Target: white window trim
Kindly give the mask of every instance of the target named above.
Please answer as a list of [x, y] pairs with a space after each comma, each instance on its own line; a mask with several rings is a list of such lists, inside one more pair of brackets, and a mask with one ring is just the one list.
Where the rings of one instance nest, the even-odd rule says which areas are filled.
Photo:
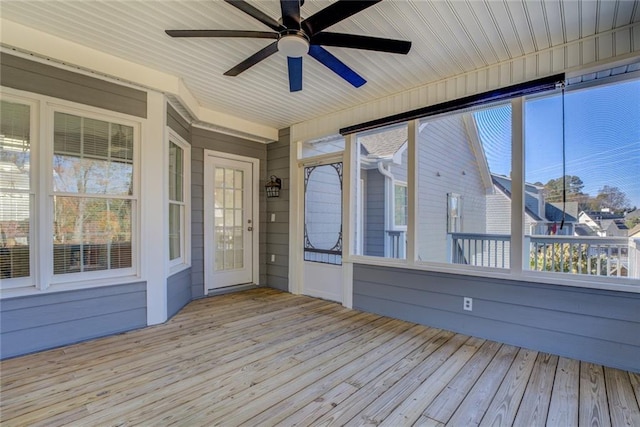
[[34, 287], [38, 281], [37, 259], [35, 255], [37, 228], [35, 209], [37, 202], [36, 198], [39, 194], [37, 191], [41, 168], [39, 162], [40, 158], [38, 129], [40, 121], [40, 113], [41, 103], [36, 99], [16, 93], [14, 93], [19, 91], [7, 91], [3, 86], [0, 95], [0, 99], [10, 102], [23, 104], [30, 106], [30, 148], [29, 195], [30, 201], [29, 224], [29, 261], [30, 275], [27, 277], [4, 279], [0, 280], [2, 290], [17, 289], [30, 287]]
[[[44, 115], [46, 119], [45, 133], [42, 140], [47, 141], [52, 137], [54, 130], [54, 116], [56, 112], [66, 113], [88, 118], [112, 122], [133, 127], [134, 148], [133, 159], [133, 195], [106, 196], [105, 198], [116, 198], [131, 200], [132, 206], [132, 240], [131, 244], [132, 264], [131, 268], [62, 274], [54, 274], [52, 258], [48, 256], [48, 248], [53, 248], [53, 195], [63, 195], [79, 196], [75, 193], [71, 194], [53, 191], [53, 177], [50, 173], [45, 173], [45, 190], [40, 192], [46, 194], [47, 198], [46, 208], [47, 220], [43, 227], [47, 237], [41, 252], [47, 254], [46, 259], [46, 265], [43, 269], [51, 287], [59, 284], [125, 277], [138, 274], [140, 239], [139, 225], [140, 163], [140, 123], [116, 114], [93, 107], [69, 103], [63, 103], [57, 100], [45, 102]], [[43, 152], [44, 165], [42, 170], [49, 170], [51, 165], [49, 160], [53, 158], [54, 150], [53, 143], [46, 143]], [[42, 286], [47, 286], [47, 281], [42, 281]]]
[[[408, 217], [407, 220], [407, 224], [401, 225], [396, 224], [396, 186], [405, 188], [407, 193], [407, 200], [408, 202], [409, 192], [408, 183], [403, 181], [393, 179], [393, 199], [392, 203], [390, 203], [392, 211], [391, 216], [392, 220], [393, 230], [406, 231], [408, 224]], [[408, 203], [406, 207], [407, 209], [407, 215], [409, 207]]]
[[166, 206], [167, 211], [166, 218], [169, 219], [169, 205], [171, 201], [168, 194], [169, 174], [168, 175], [169, 163], [169, 149], [171, 141], [183, 150], [183, 214], [181, 220], [181, 256], [173, 260], [169, 260], [169, 225], [167, 220], [165, 236], [167, 236], [167, 261], [170, 275], [191, 267], [191, 145], [186, 142], [180, 135], [171, 128], [167, 127], [165, 148], [166, 150], [166, 161], [165, 170], [167, 171], [165, 188], [167, 189]]
[[[36, 105], [35, 120], [31, 125], [32, 163], [34, 171], [31, 177], [32, 187], [30, 192], [35, 194], [33, 207], [34, 213], [31, 221], [32, 243], [30, 247], [31, 273], [29, 280], [7, 286], [3, 282], [0, 291], [0, 298], [21, 296], [76, 289], [85, 289], [109, 285], [118, 285], [140, 281], [141, 245], [140, 218], [141, 206], [140, 202], [141, 168], [140, 156], [143, 119], [121, 113], [25, 91], [0, 86], [0, 93], [6, 99]], [[121, 124], [134, 127], [134, 157], [133, 161], [134, 173], [133, 196], [117, 197], [132, 199], [132, 268], [53, 275], [52, 253], [53, 237], [53, 178], [50, 173], [42, 173], [50, 170], [53, 151], [52, 136], [54, 132], [54, 112], [62, 112]]]
[[[503, 269], [431, 262], [418, 260], [411, 249], [415, 247], [417, 204], [414, 199], [416, 196], [414, 180], [409, 179], [409, 205], [407, 235], [407, 259], [394, 259], [353, 254], [351, 250], [343, 253], [343, 263], [391, 267], [485, 278], [503, 279], [511, 281], [617, 291], [636, 293], [640, 293], [640, 279], [632, 279], [602, 278], [593, 276], [571, 275], [560, 273], [532, 271], [524, 268], [523, 260], [525, 255], [523, 230], [524, 212], [524, 109], [525, 97], [511, 99], [512, 113], [512, 185], [511, 228], [511, 249], [511, 269]], [[413, 156], [409, 156], [409, 173], [417, 171], [419, 166], [417, 157], [413, 148]], [[356, 229], [357, 217], [349, 211], [344, 214], [348, 218], [351, 230]], [[409, 149], [416, 146], [417, 136], [415, 132], [409, 132]], [[420, 124], [419, 120], [412, 120], [407, 124], [417, 129]], [[353, 233], [346, 235], [347, 240], [354, 239]], [[353, 209], [349, 204], [345, 204], [345, 210]], [[345, 180], [352, 178], [345, 173]], [[600, 84], [612, 83], [608, 81]]]

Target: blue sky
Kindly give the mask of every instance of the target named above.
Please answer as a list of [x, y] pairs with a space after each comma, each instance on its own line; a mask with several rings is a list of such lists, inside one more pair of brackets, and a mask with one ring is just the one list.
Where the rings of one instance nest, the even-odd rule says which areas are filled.
[[[565, 96], [566, 174], [580, 176], [584, 184], [583, 192], [595, 196], [604, 185], [617, 187], [626, 194], [632, 205], [640, 207], [640, 80], [636, 80], [566, 92]], [[562, 176], [562, 97], [558, 94], [531, 99], [525, 105], [525, 173], [527, 182], [545, 182]], [[510, 153], [511, 116], [510, 105], [483, 111], [476, 115], [480, 133], [491, 171], [495, 173], [510, 175]]]

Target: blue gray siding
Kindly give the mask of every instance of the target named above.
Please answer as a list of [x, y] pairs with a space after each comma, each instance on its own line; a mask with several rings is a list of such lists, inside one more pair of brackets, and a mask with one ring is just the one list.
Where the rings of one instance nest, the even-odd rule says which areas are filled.
[[11, 357], [60, 346], [143, 327], [147, 325], [146, 300], [146, 282], [111, 286], [4, 299], [1, 301], [0, 320], [0, 358]]
[[166, 119], [167, 126], [177, 133], [182, 138], [189, 143], [191, 143], [191, 127], [190, 123], [185, 120], [170, 104], [167, 104]]
[[418, 170], [417, 180], [418, 198], [417, 234], [419, 259], [423, 261], [449, 262], [447, 223], [447, 194], [456, 193], [462, 197], [462, 225], [461, 232], [472, 233], [485, 233], [486, 203], [487, 190], [483, 185], [480, 168], [481, 161], [473, 150], [469, 134], [465, 128], [462, 115], [457, 114], [433, 119], [422, 125], [417, 142]]
[[191, 290], [191, 268], [187, 268], [167, 278], [167, 315], [169, 319], [176, 314], [183, 307], [190, 302], [192, 297]]
[[364, 230], [363, 243], [364, 255], [384, 257], [385, 255], [384, 247], [385, 243], [385, 206], [386, 188], [385, 177], [376, 169], [362, 171], [362, 175], [364, 179], [365, 195], [364, 223], [363, 226]]
[[144, 118], [147, 118], [147, 96], [146, 92], [123, 86], [93, 77], [7, 54], [0, 52], [0, 85], [26, 91], [40, 94], [105, 109]]
[[192, 250], [192, 274], [191, 291], [193, 299], [204, 297], [204, 175], [204, 150], [206, 149], [258, 159], [260, 160], [260, 194], [257, 198], [259, 204], [259, 227], [260, 233], [259, 238], [260, 244], [259, 257], [259, 284], [266, 283], [265, 265], [266, 257], [266, 208], [264, 190], [264, 185], [267, 174], [267, 145], [265, 144], [196, 127], [191, 127], [191, 141], [192, 151], [191, 178]]
[[[640, 372], [640, 295], [628, 293], [521, 282], [375, 266], [354, 265], [354, 308], [479, 337], [632, 371]], [[473, 297], [473, 312], [467, 312], [462, 310], [463, 297]]]
[[[279, 130], [279, 141], [267, 145], [267, 172], [265, 179], [274, 174], [282, 180], [282, 187], [279, 198], [266, 199], [267, 222], [266, 227], [266, 285], [278, 289], [285, 291], [289, 290], [288, 270], [289, 266], [289, 214], [290, 184], [290, 137], [289, 128]], [[271, 262], [271, 255], [275, 255], [275, 261]], [[271, 221], [271, 215], [275, 215], [275, 220]]]

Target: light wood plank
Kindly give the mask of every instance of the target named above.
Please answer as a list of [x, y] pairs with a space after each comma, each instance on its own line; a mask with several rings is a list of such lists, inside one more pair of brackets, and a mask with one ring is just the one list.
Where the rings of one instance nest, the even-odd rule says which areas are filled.
[[640, 375], [534, 352], [354, 310], [329, 302], [261, 288], [192, 302], [168, 323], [1, 362], [0, 424], [4, 426], [131, 425], [314, 425], [362, 425], [471, 426], [492, 422], [517, 425], [576, 425], [638, 425], [640, 421]]
[[[150, 374], [156, 379], [159, 373], [170, 377], [176, 369], [196, 369], [202, 359], [216, 357], [221, 361], [229, 353], [233, 355], [250, 347], [255, 353], [267, 344], [258, 345], [255, 341], [247, 339], [245, 333], [246, 329], [234, 329], [236, 336], [228, 335], [226, 343], [219, 334], [209, 334], [206, 339], [194, 339], [184, 345], [169, 344], [172, 348], [154, 352], [137, 354], [133, 346], [125, 352], [127, 356], [103, 362], [102, 369], [94, 370], [92, 362], [88, 368], [81, 368], [73, 380], [62, 383], [56, 381], [49, 386], [27, 394], [22, 394], [23, 390], [16, 388], [15, 400], [27, 398], [39, 406], [51, 401], [59, 400], [57, 394], [73, 388], [76, 392], [74, 396], [75, 401], [82, 399], [84, 405], [98, 399], [102, 390], [108, 389], [110, 393], [116, 393], [121, 389], [132, 390], [137, 384], [144, 383], [147, 388]], [[300, 322], [300, 313], [286, 330], [295, 331], [305, 328]], [[317, 319], [323, 319], [322, 314], [328, 310], [344, 310], [337, 305], [329, 306], [325, 304], [317, 314]], [[176, 365], [166, 366], [166, 358], [177, 357]], [[23, 413], [31, 413], [32, 406], [22, 405]], [[2, 405], [9, 405], [12, 400], [7, 398]], [[181, 360], [184, 354], [190, 355], [186, 360]], [[254, 331], [261, 331], [259, 322]], [[9, 412], [8, 417], [20, 415]], [[135, 380], [129, 380], [130, 375], [135, 375]], [[276, 338], [281, 339], [282, 333], [278, 333]], [[48, 412], [47, 417], [55, 415]], [[119, 383], [119, 387], [111, 386]], [[309, 313], [316, 313], [313, 309]]]
[[487, 341], [473, 357], [447, 386], [446, 390], [441, 393], [437, 397], [425, 410], [418, 423], [430, 423], [434, 420], [444, 424], [448, 421], [492, 360], [501, 346], [499, 343]]
[[376, 425], [381, 422], [405, 399], [423, 382], [435, 372], [453, 354], [467, 341], [469, 337], [461, 335], [455, 335], [442, 347], [435, 352], [423, 363], [408, 373], [396, 383], [373, 401], [355, 417], [345, 424], [347, 426]]
[[617, 369], [609, 368], [605, 368], [605, 382], [608, 393], [607, 394], [612, 426], [640, 426], [640, 411], [629, 376], [626, 372]]
[[630, 372], [629, 373], [630, 381], [636, 397], [636, 401], [639, 406], [640, 406], [640, 373]]
[[471, 338], [429, 377], [412, 392], [408, 397], [403, 400], [401, 404], [382, 421], [379, 425], [390, 427], [401, 425], [411, 425], [416, 422], [424, 410], [426, 405], [434, 399], [441, 392], [460, 370], [477, 351], [481, 346], [484, 341], [476, 338]]
[[[309, 425], [315, 422], [319, 418], [337, 406], [338, 398], [341, 398], [340, 403], [387, 372], [403, 358], [409, 357], [417, 351], [425, 342], [429, 342], [442, 331], [432, 328], [422, 328], [421, 333], [403, 345], [398, 347], [374, 363], [368, 365], [365, 369], [361, 369], [349, 378], [344, 379], [344, 383], [348, 384], [350, 387], [342, 386], [343, 382], [336, 387], [343, 387], [347, 390], [351, 390], [351, 393], [336, 393], [333, 388], [315, 400], [300, 408], [279, 422], [282, 425], [292, 426], [295, 425]], [[300, 401], [299, 394], [296, 397], [296, 403]]]
[[[257, 344], [248, 351], [242, 348], [225, 355], [210, 354], [203, 361], [211, 360], [211, 363], [190, 363], [188, 368], [173, 366], [169, 378], [161, 377], [141, 378], [137, 374], [135, 382], [113, 394], [111, 399], [96, 401], [88, 404], [92, 414], [86, 422], [103, 423], [111, 419], [114, 424], [125, 422], [133, 422], [130, 410], [148, 399], [154, 403], [146, 410], [135, 412], [135, 422], [139, 422], [146, 417], [153, 417], [182, 405], [193, 404], [215, 384], [218, 399], [227, 395], [225, 390], [240, 387], [250, 387], [256, 382], [261, 380], [260, 374], [274, 375], [300, 363], [289, 355], [294, 353], [299, 346], [307, 346], [311, 343], [318, 344], [318, 338], [332, 337], [327, 342], [342, 341], [374, 326], [388, 321], [377, 316], [364, 313], [359, 314], [345, 311], [345, 315], [352, 314], [343, 320], [339, 317], [329, 316], [315, 328], [312, 322], [298, 324], [300, 330], [289, 328], [275, 331], [268, 335], [274, 334], [273, 340]], [[335, 328], [343, 333], [336, 336], [332, 334]], [[252, 341], [250, 336], [244, 336], [245, 340]], [[288, 333], [283, 332], [288, 329]]]
[[343, 425], [353, 419], [357, 418], [362, 410], [408, 374], [419, 375], [417, 368], [428, 361], [433, 354], [433, 361], [441, 356], [434, 354], [439, 351], [443, 354], [454, 352], [458, 344], [450, 342], [454, 333], [440, 330], [433, 338], [428, 340], [419, 348], [407, 356], [396, 361], [393, 366], [375, 379], [364, 385], [355, 393], [339, 405], [314, 422], [315, 426]]
[[545, 426], [547, 419], [550, 399], [556, 370], [558, 361], [558, 356], [554, 356], [546, 353], [539, 353], [534, 366], [517, 414], [514, 423], [515, 425], [540, 426]]
[[581, 362], [580, 371], [580, 396], [579, 419], [579, 425], [584, 426], [611, 426], [611, 422], [608, 408], [608, 404], [606, 394], [606, 387], [604, 377], [603, 366], [585, 362]]
[[485, 413], [504, 378], [518, 353], [518, 347], [503, 345], [485, 371], [481, 376], [449, 420], [445, 425], [452, 426], [467, 426], [478, 425]]
[[579, 361], [561, 357], [558, 362], [554, 383], [552, 391], [547, 424], [551, 426], [557, 425], [560, 426], [572, 427], [578, 425], [579, 383]]

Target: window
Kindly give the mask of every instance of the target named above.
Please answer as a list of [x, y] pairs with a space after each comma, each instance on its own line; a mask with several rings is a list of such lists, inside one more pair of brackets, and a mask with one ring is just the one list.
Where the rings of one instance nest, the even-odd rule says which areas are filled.
[[634, 225], [633, 214], [640, 206], [640, 184], [638, 180], [640, 168], [640, 80], [635, 79], [574, 89], [569, 86], [564, 96], [560, 93], [529, 98], [525, 103], [525, 158], [527, 211], [537, 203], [539, 219], [527, 230], [524, 250], [529, 262], [523, 266], [546, 276], [552, 273], [623, 278], [640, 277], [640, 239], [632, 233]]
[[511, 104], [501, 103], [422, 119], [417, 124], [418, 132], [416, 145], [417, 165], [417, 255], [419, 261], [452, 264], [465, 268], [485, 267], [510, 268], [511, 206]]
[[4, 283], [8, 279], [19, 279], [10, 281], [12, 285], [23, 282], [31, 276], [32, 208], [31, 161], [31, 130], [33, 109], [31, 104], [1, 100], [0, 115], [1, 120], [0, 129], [0, 278]]
[[344, 137], [337, 135], [314, 140], [306, 141], [300, 144], [299, 159], [323, 155], [333, 153], [338, 153], [344, 151], [345, 145]]
[[448, 233], [458, 233], [462, 232], [462, 199], [460, 195], [453, 193], [449, 193], [447, 196], [447, 203]]
[[394, 227], [406, 227], [408, 222], [408, 191], [406, 183], [395, 183], [394, 186]]
[[53, 158], [52, 162], [53, 186], [53, 274], [77, 273], [101, 270], [112, 270], [132, 267], [133, 213], [135, 209], [133, 150], [134, 127], [61, 112], [54, 112]]
[[190, 154], [189, 145], [171, 131], [168, 146], [168, 195], [169, 203], [168, 211], [169, 223], [168, 227], [169, 243], [169, 260], [171, 266], [188, 263], [188, 250], [186, 242], [188, 241], [188, 232], [187, 228], [188, 218], [188, 213], [186, 207], [186, 200], [188, 200], [189, 174], [189, 164]]
[[91, 280], [130, 276], [136, 274], [136, 225], [138, 218], [136, 147], [139, 124], [115, 113], [110, 116], [90, 107], [80, 113], [77, 105], [3, 88], [0, 104], [0, 282], [3, 289], [34, 287], [43, 290], [52, 285], [74, 282], [87, 283]]
[[406, 123], [398, 126], [393, 126], [357, 135], [358, 153], [358, 175], [357, 182], [358, 224], [356, 233], [359, 233], [358, 240], [354, 246], [357, 255], [405, 259], [407, 243], [406, 236], [408, 194], [406, 185], [400, 184], [408, 181], [408, 130]]

